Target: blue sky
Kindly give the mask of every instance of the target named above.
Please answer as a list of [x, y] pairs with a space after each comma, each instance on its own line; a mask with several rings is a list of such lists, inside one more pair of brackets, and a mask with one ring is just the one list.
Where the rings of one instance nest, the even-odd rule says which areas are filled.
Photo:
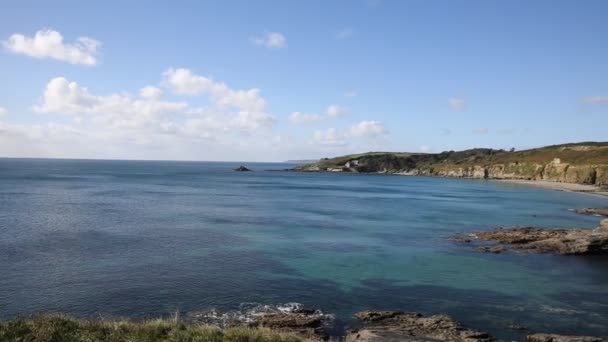
[[566, 142], [607, 140], [608, 112], [608, 1], [391, 1], [385, 0], [317, 1], [183, 1], [164, 2], [106, 1], [101, 2], [65, 1], [8, 1], [0, 3], [0, 156], [143, 159], [238, 160], [273, 161], [314, 158], [374, 150], [437, 152], [477, 147], [526, 148]]

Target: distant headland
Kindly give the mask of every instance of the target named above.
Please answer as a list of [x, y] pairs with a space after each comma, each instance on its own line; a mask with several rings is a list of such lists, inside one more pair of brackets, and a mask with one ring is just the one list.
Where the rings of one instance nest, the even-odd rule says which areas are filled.
[[461, 151], [446, 151], [439, 153], [377, 152], [370, 152], [331, 158], [324, 158], [316, 162], [303, 164], [290, 169], [290, 171], [386, 174], [413, 175], [508, 180], [515, 180], [520, 182], [531, 181], [553, 184], [561, 183], [570, 184], [578, 184], [582, 186], [565, 186], [564, 190], [595, 192], [606, 194], [608, 189], [608, 142], [583, 142], [549, 146], [521, 151], [484, 148], [479, 148]]

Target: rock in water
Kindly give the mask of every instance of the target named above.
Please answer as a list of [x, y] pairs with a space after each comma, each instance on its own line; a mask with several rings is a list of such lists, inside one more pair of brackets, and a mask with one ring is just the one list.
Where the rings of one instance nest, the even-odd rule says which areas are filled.
[[364, 327], [356, 331], [349, 332], [346, 338], [346, 342], [382, 342], [405, 341], [437, 341], [460, 342], [479, 342], [494, 341], [495, 339], [486, 333], [468, 329], [448, 316], [444, 315], [436, 315], [425, 317], [417, 313], [406, 313], [398, 311], [365, 311], [354, 315], [364, 323]]
[[246, 167], [242, 165], [237, 168], [233, 170], [235, 171], [252, 171]]
[[602, 342], [607, 340], [600, 338], [596, 337], [582, 336], [569, 336], [546, 334], [533, 334], [526, 337], [526, 342]]
[[575, 212], [581, 214], [593, 215], [608, 216], [608, 208], [583, 208], [581, 209], [576, 209]]
[[524, 227], [508, 228], [501, 228], [491, 231], [476, 232], [471, 235], [481, 241], [489, 241], [498, 243], [498, 245], [483, 246], [477, 247], [477, 250], [484, 252], [500, 253], [510, 249], [515, 250], [524, 250], [529, 252], [542, 253], [552, 252], [564, 255], [577, 255], [608, 254], [608, 219], [605, 219], [600, 222], [600, 226], [595, 229], [569, 229], [547, 228]]

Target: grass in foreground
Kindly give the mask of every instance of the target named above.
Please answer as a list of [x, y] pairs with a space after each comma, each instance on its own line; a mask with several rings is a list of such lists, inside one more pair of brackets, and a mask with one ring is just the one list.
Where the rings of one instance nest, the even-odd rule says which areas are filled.
[[186, 323], [175, 320], [155, 320], [139, 322], [98, 320], [79, 320], [59, 315], [47, 315], [30, 318], [19, 318], [7, 321], [0, 321], [0, 341], [39, 342], [74, 342], [78, 341], [95, 342], [99, 341], [118, 342], [126, 341], [131, 342], [154, 342], [158, 341], [183, 342], [210, 342], [223, 341], [246, 342], [288, 342], [309, 341], [296, 334], [276, 331], [265, 328], [232, 328], [223, 330], [213, 327]]

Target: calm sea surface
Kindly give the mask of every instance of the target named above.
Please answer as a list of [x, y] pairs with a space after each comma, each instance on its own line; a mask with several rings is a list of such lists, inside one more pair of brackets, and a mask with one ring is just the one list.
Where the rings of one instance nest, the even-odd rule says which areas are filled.
[[233, 172], [238, 163], [0, 159], [0, 318], [37, 312], [64, 312], [80, 317], [159, 317], [176, 310], [187, 312], [210, 308], [229, 310], [248, 302], [271, 304], [298, 302], [333, 314], [348, 325], [354, 312], [364, 309], [399, 309], [426, 313], [447, 313], [470, 326], [507, 338], [520, 337], [509, 325], [521, 325], [535, 331], [608, 335], [608, 259], [601, 257], [569, 257], [550, 255], [484, 254], [446, 240], [450, 235], [500, 225], [525, 225], [571, 227], [596, 227], [600, 218], [575, 214], [568, 208], [608, 206], [606, 198], [483, 181], [416, 177], [270, 172], [263, 170], [289, 167], [289, 164], [247, 163], [255, 172]]

